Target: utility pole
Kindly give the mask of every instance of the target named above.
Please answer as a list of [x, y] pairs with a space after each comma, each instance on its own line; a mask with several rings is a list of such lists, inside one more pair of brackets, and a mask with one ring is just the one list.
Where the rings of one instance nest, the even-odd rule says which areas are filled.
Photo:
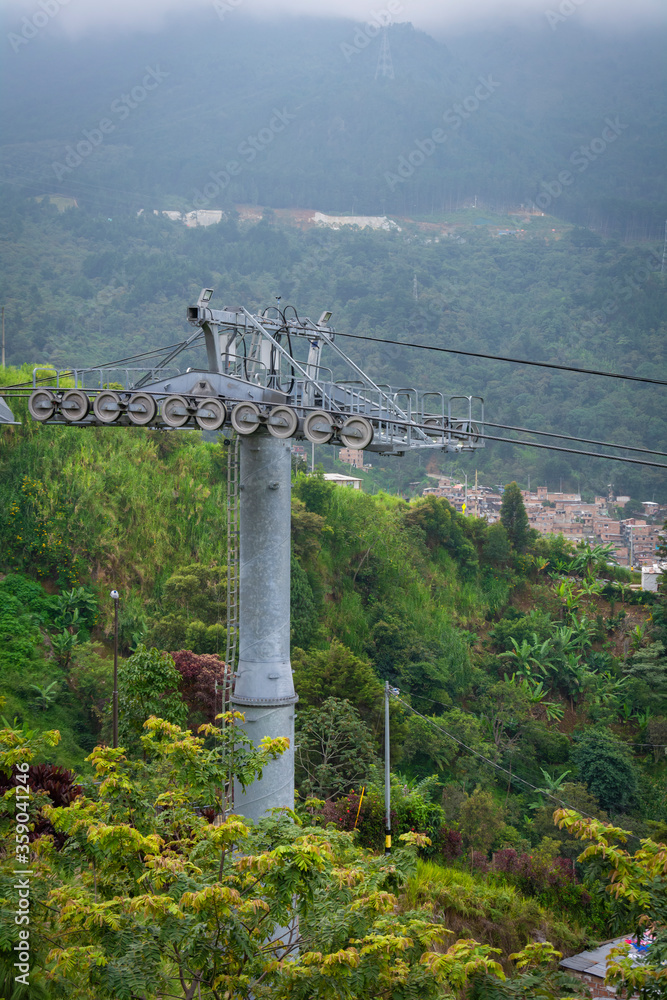
[[115, 589], [111, 591], [110, 595], [114, 603], [114, 662], [113, 685], [113, 722], [112, 745], [115, 750], [118, 746], [118, 613], [119, 593]]
[[2, 365], [3, 371], [5, 368], [5, 308], [3, 304], [2, 309]]
[[385, 687], [385, 854], [391, 853], [391, 808], [390, 785], [390, 732], [389, 709], [389, 697], [390, 691], [389, 682], [386, 680]]

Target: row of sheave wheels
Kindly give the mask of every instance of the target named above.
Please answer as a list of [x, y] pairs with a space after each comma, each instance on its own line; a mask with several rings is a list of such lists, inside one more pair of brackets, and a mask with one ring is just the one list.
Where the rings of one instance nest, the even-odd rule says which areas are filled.
[[[302, 429], [304, 436], [314, 444], [328, 444], [336, 433], [343, 446], [363, 450], [372, 442], [374, 431], [369, 420], [361, 416], [350, 416], [341, 426], [335, 422], [332, 414], [324, 410], [316, 410], [304, 417]], [[151, 424], [158, 416], [157, 403], [152, 395], [140, 392], [122, 395], [112, 390], [104, 390], [95, 396], [92, 407], [95, 417], [103, 424], [112, 425], [125, 414], [132, 423], [140, 427]], [[190, 401], [182, 395], [170, 395], [163, 399], [161, 406], [161, 419], [168, 426], [174, 428], [184, 427], [192, 417], [198, 426], [206, 430], [219, 430], [228, 418], [228, 411], [224, 402], [216, 397]], [[236, 432], [245, 436], [253, 433], [261, 426], [266, 426], [270, 434], [279, 439], [289, 439], [298, 432], [300, 422], [297, 413], [290, 406], [278, 405], [265, 414], [254, 402], [240, 402], [231, 410], [231, 423]], [[32, 417], [41, 422], [47, 421], [58, 412], [69, 422], [80, 422], [90, 414], [91, 401], [85, 392], [77, 389], [68, 390], [59, 399], [50, 389], [39, 389], [31, 394], [28, 405]]]
[[[109, 390], [105, 390], [97, 394], [92, 403], [92, 409], [97, 421], [111, 426], [125, 414], [130, 422], [138, 426], [145, 426], [154, 422], [158, 415], [157, 402], [151, 394], [138, 392], [128, 395]], [[215, 397], [190, 404], [182, 396], [170, 396], [163, 400], [161, 418], [167, 425], [174, 428], [184, 426], [192, 416], [202, 429], [219, 429], [227, 418], [227, 409], [224, 403]], [[49, 389], [41, 389], [31, 393], [28, 404], [32, 417], [41, 422], [47, 421], [58, 412], [67, 421], [72, 423], [84, 420], [91, 411], [91, 400], [83, 390], [74, 389], [64, 392], [60, 398]]]
[[[336, 434], [338, 438], [345, 447], [363, 450], [372, 442], [374, 434], [372, 425], [368, 419], [360, 416], [349, 417], [341, 426], [336, 422], [332, 414], [324, 410], [317, 410], [310, 413], [303, 419], [302, 430], [305, 437], [314, 444], [328, 444]], [[285, 439], [293, 437], [299, 429], [299, 419], [296, 412], [289, 406], [281, 405], [274, 407], [267, 415], [263, 414], [258, 406], [251, 402], [243, 402], [236, 405], [231, 414], [231, 424], [240, 435], [252, 435], [263, 423], [274, 437]]]

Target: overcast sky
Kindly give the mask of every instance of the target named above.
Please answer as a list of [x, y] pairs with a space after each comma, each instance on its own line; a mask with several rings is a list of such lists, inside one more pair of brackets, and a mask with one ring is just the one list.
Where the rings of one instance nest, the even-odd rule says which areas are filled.
[[667, 27], [667, 0], [40, 0], [6, 0], [0, 0], [0, 5], [9, 21], [20, 23], [23, 16], [32, 17], [41, 7], [53, 9], [59, 4], [60, 8], [54, 19], [61, 30], [76, 35], [111, 25], [126, 28], [159, 28], [164, 14], [196, 7], [214, 9], [214, 5], [228, 9], [227, 17], [233, 17], [236, 9], [259, 16], [289, 13], [348, 17], [360, 21], [371, 20], [374, 12], [386, 11], [391, 3], [394, 21], [411, 21], [416, 27], [435, 32], [470, 26], [488, 27], [490, 21], [521, 15], [546, 22], [549, 11], [558, 16], [573, 16], [582, 22], [612, 26], [658, 22]]

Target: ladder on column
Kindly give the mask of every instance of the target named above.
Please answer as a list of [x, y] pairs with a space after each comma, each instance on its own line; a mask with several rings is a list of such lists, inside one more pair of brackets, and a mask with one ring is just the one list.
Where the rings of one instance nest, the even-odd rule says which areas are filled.
[[[222, 713], [230, 712], [238, 653], [239, 621], [239, 574], [240, 556], [239, 475], [239, 438], [235, 433], [228, 443], [227, 467], [227, 578], [226, 619], [227, 634], [225, 656], [225, 680], [222, 696]], [[225, 791], [225, 812], [233, 810], [233, 778], [230, 772]]]

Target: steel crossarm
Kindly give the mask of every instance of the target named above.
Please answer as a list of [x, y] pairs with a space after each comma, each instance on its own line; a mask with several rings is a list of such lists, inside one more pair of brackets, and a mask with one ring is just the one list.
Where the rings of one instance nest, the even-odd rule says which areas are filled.
[[[332, 339], [327, 342], [334, 350], [355, 372], [362, 380], [365, 385], [378, 393], [380, 398], [384, 400], [387, 408], [387, 420], [389, 421], [392, 415], [400, 417], [407, 425], [411, 426], [412, 422], [404, 411], [378, 386], [338, 347]], [[417, 435], [423, 440], [428, 440], [427, 434], [415, 427], [414, 429]]]

